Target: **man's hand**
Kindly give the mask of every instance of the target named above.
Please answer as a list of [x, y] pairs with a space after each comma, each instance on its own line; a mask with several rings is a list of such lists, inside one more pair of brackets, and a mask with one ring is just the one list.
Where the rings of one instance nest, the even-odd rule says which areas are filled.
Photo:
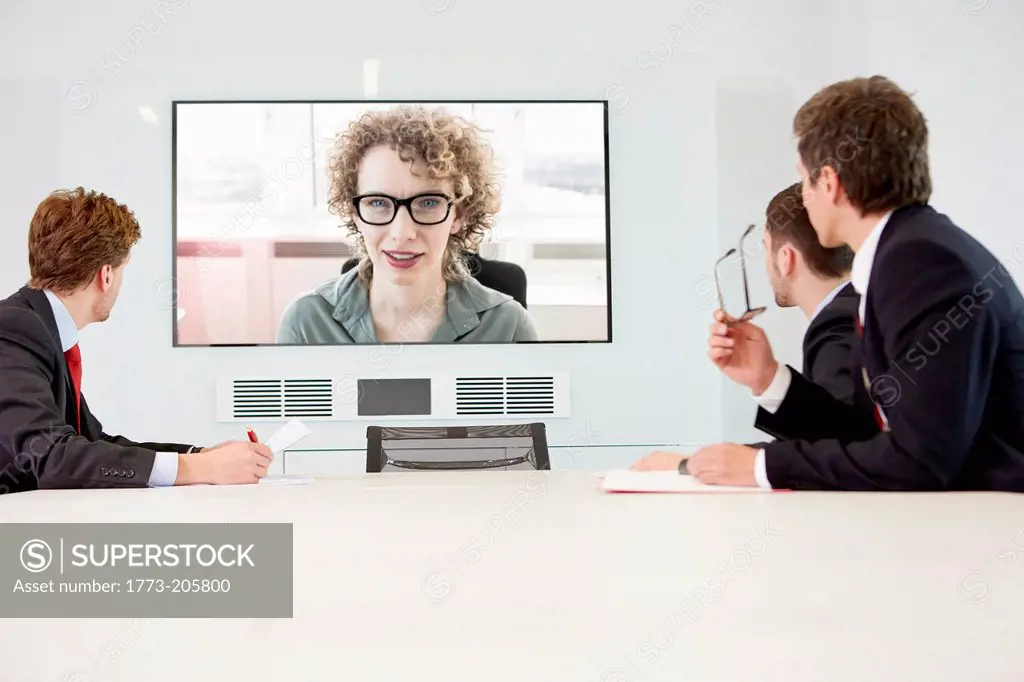
[[758, 450], [747, 446], [730, 443], [722, 443], [702, 448], [687, 459], [688, 472], [704, 484], [736, 486], [757, 486], [755, 475], [755, 462]]
[[714, 315], [715, 322], [710, 325], [708, 344], [709, 348], [708, 355], [717, 367], [730, 379], [749, 388], [756, 395], [763, 393], [771, 383], [778, 368], [778, 363], [775, 359], [770, 345], [763, 330], [750, 322], [737, 322], [721, 310], [715, 310]]
[[678, 470], [680, 462], [687, 457], [679, 453], [660, 451], [655, 451], [643, 457], [631, 466], [632, 470], [650, 471], [673, 470]]
[[201, 483], [212, 484], [247, 484], [256, 483], [267, 474], [267, 470], [273, 458], [273, 454], [265, 444], [245, 441], [232, 441], [210, 449], [189, 455], [179, 455], [179, 470], [175, 485], [185, 485]]

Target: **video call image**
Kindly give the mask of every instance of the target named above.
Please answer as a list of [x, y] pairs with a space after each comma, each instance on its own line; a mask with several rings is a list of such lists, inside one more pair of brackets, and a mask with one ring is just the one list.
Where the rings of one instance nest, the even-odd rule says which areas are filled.
[[175, 102], [174, 108], [175, 345], [330, 345], [398, 343], [610, 342], [606, 113], [603, 102]]

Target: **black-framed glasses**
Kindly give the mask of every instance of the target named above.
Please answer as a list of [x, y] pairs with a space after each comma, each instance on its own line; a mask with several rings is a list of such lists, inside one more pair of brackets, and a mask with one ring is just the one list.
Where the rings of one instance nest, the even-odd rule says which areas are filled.
[[719, 266], [738, 251], [740, 259], [744, 293], [745, 311], [739, 317], [730, 315], [736, 322], [748, 321], [767, 311], [765, 306], [753, 308], [751, 306], [744, 248], [744, 240], [756, 230], [756, 225], [750, 224], [739, 239], [739, 249], [734, 248], [730, 249], [715, 263], [714, 276], [719, 306], [721, 310], [727, 314], [719, 276]]
[[399, 209], [405, 206], [414, 222], [426, 226], [435, 225], [445, 222], [449, 216], [454, 199], [443, 193], [427, 192], [402, 199], [381, 193], [362, 194], [352, 198], [352, 203], [359, 218], [366, 224], [377, 226], [389, 225], [394, 220]]

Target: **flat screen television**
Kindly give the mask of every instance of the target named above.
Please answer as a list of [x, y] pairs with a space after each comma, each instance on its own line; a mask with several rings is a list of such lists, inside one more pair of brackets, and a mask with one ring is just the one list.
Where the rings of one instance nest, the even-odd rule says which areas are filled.
[[173, 110], [174, 346], [498, 343], [578, 343], [611, 341], [610, 233], [607, 105], [602, 101], [174, 101]]

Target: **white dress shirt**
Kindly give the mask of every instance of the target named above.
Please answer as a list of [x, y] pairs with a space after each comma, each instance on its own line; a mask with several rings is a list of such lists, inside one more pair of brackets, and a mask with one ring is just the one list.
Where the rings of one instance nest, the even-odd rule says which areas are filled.
[[[854, 257], [851, 270], [851, 283], [861, 298], [859, 304], [859, 315], [862, 320], [865, 315], [866, 295], [876, 251], [881, 235], [891, 216], [891, 211], [886, 213], [869, 234]], [[768, 387], [762, 394], [753, 397], [763, 409], [774, 414], [783, 402], [791, 382], [790, 368], [780, 362], [776, 373]], [[765, 459], [765, 452], [762, 448], [757, 454], [755, 461], [755, 478], [759, 487], [766, 488], [772, 487], [767, 477]], [[818, 315], [827, 303], [833, 299], [843, 285], [839, 286], [819, 306], [811, 320]]]
[[[60, 298], [50, 291], [46, 289], [44, 292], [51, 306], [61, 342], [62, 349], [65, 353], [79, 342], [79, 331], [72, 317]], [[157, 452], [153, 467], [148, 484], [151, 487], [173, 486], [177, 478], [178, 470], [178, 453], [162, 452]]]

